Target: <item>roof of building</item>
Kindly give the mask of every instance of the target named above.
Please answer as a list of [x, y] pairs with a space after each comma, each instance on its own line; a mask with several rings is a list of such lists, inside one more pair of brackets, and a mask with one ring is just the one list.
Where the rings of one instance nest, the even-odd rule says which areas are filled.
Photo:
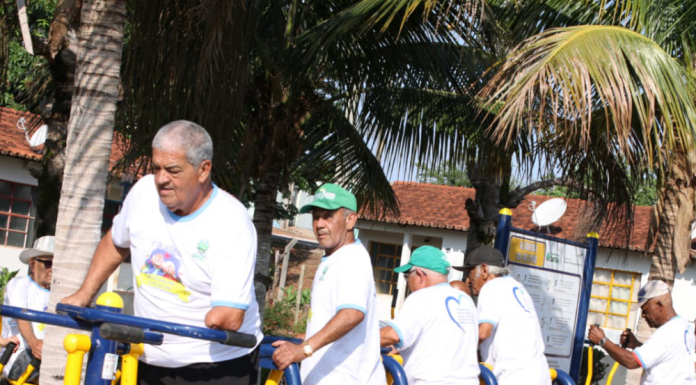
[[[28, 143], [27, 136], [29, 137], [44, 124], [39, 116], [28, 112], [23, 112], [8, 108], [0, 107], [0, 155], [30, 160], [40, 162], [43, 155], [43, 145], [33, 148]], [[110, 171], [117, 164], [118, 160], [122, 159], [124, 155], [125, 142], [119, 134], [115, 134], [112, 144], [112, 149], [110, 157]], [[24, 126], [27, 132], [27, 135], [19, 123], [22, 118], [24, 119]]]
[[[475, 190], [471, 188], [456, 187], [412, 182], [395, 182], [392, 186], [399, 201], [400, 216], [380, 218], [364, 213], [359, 214], [361, 219], [390, 223], [460, 231], [469, 231], [470, 221], [465, 205], [466, 199], [475, 199]], [[651, 207], [635, 206], [633, 216], [634, 225], [627, 245], [626, 236], [615, 229], [608, 229], [604, 224], [599, 232], [601, 247], [644, 251], [650, 221]], [[558, 221], [549, 226], [550, 235], [566, 239], [576, 239], [578, 223], [582, 212], [586, 209], [585, 201], [577, 199], [565, 199], [567, 204], [566, 212]], [[529, 207], [530, 202], [535, 201], [538, 205], [554, 197], [535, 195], [528, 195], [518, 207], [512, 210], [513, 214], [512, 219], [514, 227], [534, 231], [539, 229], [531, 220], [532, 211]]]

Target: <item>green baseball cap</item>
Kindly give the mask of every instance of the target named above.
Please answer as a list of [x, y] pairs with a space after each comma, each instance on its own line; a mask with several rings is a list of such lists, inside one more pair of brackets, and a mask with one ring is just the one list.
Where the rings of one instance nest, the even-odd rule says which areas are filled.
[[446, 275], [449, 273], [450, 265], [444, 252], [441, 250], [432, 246], [421, 246], [414, 251], [411, 256], [408, 264], [395, 268], [393, 272], [402, 273], [409, 271], [414, 267], [419, 267], [437, 272]]
[[352, 193], [337, 185], [328, 183], [321, 186], [315, 193], [313, 202], [303, 206], [300, 211], [300, 213], [309, 213], [312, 209], [314, 207], [322, 208], [328, 210], [334, 210], [342, 207], [357, 212], [357, 202], [355, 197]]

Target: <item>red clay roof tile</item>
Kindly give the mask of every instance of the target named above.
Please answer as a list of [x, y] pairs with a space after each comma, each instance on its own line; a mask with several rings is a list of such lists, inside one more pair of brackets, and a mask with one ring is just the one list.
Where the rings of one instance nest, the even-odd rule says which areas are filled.
[[[27, 140], [24, 131], [18, 127], [18, 123], [21, 118], [25, 119], [25, 126], [30, 136], [40, 127], [44, 124], [39, 116], [28, 112], [23, 112], [8, 108], [0, 107], [0, 155], [2, 155], [19, 158], [40, 162], [42, 158], [42, 153], [43, 145], [32, 149]], [[111, 170], [124, 155], [125, 143], [120, 134], [116, 133], [112, 142], [112, 146], [109, 169]]]
[[[476, 191], [472, 188], [455, 187], [411, 182], [396, 182], [391, 185], [398, 199], [401, 215], [397, 218], [392, 217], [378, 218], [362, 211], [360, 215], [361, 219], [390, 223], [464, 231], [468, 231], [470, 227], [470, 221], [464, 204], [468, 198], [474, 199]], [[603, 225], [599, 232], [601, 247], [644, 251], [650, 220], [651, 207], [635, 206], [634, 211], [634, 223], [628, 244], [624, 233], [618, 232]], [[567, 204], [567, 210], [561, 218], [550, 226], [550, 234], [558, 238], [572, 239], [576, 238], [576, 227], [581, 213], [584, 208], [584, 201], [577, 199], [565, 199]], [[537, 206], [553, 197], [534, 195], [528, 195], [523, 203], [513, 210], [513, 226], [526, 230], [537, 231], [537, 227], [531, 220], [531, 211], [528, 206], [528, 202], [535, 201]]]

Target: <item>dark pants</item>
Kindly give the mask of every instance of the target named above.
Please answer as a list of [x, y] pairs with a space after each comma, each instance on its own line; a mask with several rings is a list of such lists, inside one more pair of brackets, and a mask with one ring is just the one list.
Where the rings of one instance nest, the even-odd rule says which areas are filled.
[[[9, 371], [8, 378], [14, 381], [18, 380], [25, 371], [33, 358], [31, 354], [29, 349], [25, 349], [19, 353], [12, 366]], [[38, 382], [39, 374], [39, 368], [34, 368], [34, 370], [25, 382], [35, 384]]]
[[139, 362], [138, 369], [138, 385], [256, 385], [258, 374], [259, 346], [247, 355], [227, 361], [208, 363], [199, 363], [177, 368], [170, 368], [160, 367]]

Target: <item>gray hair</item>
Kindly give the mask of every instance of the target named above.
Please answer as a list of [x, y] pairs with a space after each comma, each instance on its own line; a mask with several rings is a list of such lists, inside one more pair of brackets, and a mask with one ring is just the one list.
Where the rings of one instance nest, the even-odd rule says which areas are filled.
[[410, 270], [412, 270], [416, 268], [420, 270], [422, 270], [428, 275], [441, 278], [446, 280], [448, 276], [448, 275], [443, 274], [432, 270], [421, 267], [415, 267]]
[[[510, 268], [508, 267], [500, 267], [488, 265], [488, 270], [489, 274], [499, 277], [502, 277], [510, 275]], [[480, 271], [481, 265], [477, 265], [479, 266], [476, 266], [476, 274], [477, 278], [480, 274]]]
[[343, 214], [344, 218], [348, 217], [351, 214], [356, 212], [352, 210], [344, 207], [342, 207], [344, 211], [343, 210]]
[[213, 143], [211, 138], [207, 131], [201, 126], [195, 123], [185, 120], [178, 120], [169, 123], [159, 129], [152, 142], [152, 148], [162, 151], [170, 151], [175, 148], [184, 150], [189, 163], [196, 167], [206, 160], [212, 161], [213, 153]]

